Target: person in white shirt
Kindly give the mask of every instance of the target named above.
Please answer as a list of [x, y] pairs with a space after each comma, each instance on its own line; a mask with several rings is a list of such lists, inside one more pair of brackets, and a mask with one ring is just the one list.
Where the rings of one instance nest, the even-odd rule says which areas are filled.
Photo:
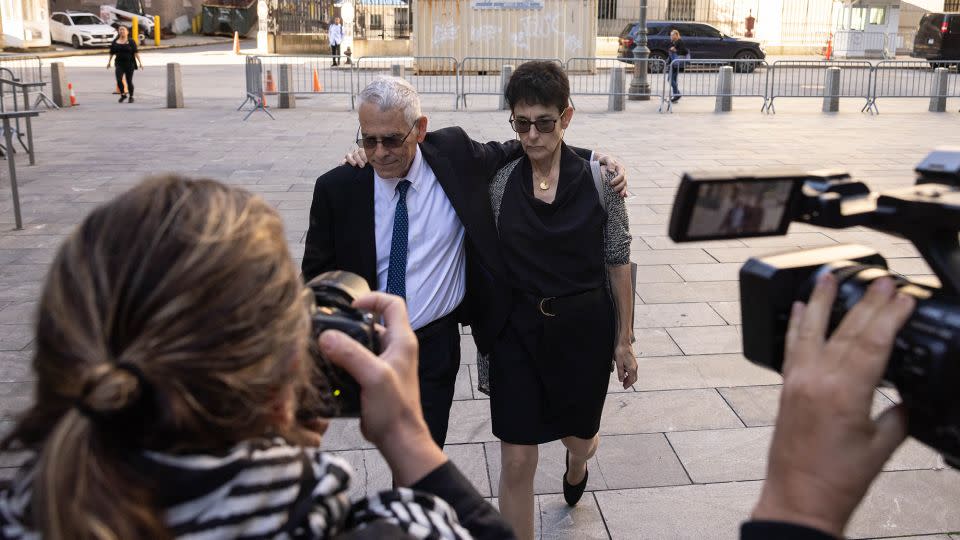
[[343, 38], [343, 30], [340, 17], [335, 17], [334, 22], [329, 25], [328, 29], [329, 41], [333, 58], [332, 63], [333, 66], [339, 66], [340, 48]]

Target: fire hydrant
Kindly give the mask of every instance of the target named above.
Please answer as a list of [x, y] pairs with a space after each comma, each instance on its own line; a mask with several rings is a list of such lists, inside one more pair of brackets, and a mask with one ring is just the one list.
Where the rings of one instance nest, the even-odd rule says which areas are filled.
[[352, 52], [350, 47], [347, 47], [347, 48], [344, 53], [344, 57], [345, 55], [346, 57], [345, 65], [350, 65], [352, 64], [351, 55], [352, 57]]

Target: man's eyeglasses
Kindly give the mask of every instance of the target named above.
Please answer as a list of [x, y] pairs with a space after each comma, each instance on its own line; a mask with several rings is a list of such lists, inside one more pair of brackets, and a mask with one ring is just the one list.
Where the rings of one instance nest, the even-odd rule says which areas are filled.
[[359, 127], [357, 133], [356, 144], [363, 147], [367, 151], [372, 151], [376, 150], [378, 143], [388, 150], [393, 150], [401, 147], [410, 134], [417, 125], [417, 122], [411, 127], [407, 134], [401, 137], [398, 134], [380, 138], [371, 136], [365, 137], [361, 137]]
[[[535, 125], [539, 133], [550, 133], [554, 131], [557, 123], [561, 117], [551, 119], [547, 118], [541, 118], [534, 121], [523, 118], [510, 117], [509, 122], [513, 130], [518, 133], [528, 133], [533, 125]], [[566, 109], [560, 112], [560, 117], [564, 113]]]

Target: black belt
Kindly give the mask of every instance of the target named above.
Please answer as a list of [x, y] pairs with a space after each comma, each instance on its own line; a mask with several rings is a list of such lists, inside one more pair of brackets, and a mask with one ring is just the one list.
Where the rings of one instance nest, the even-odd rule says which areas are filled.
[[447, 323], [456, 323], [456, 319], [455, 315], [457, 311], [456, 309], [450, 313], [435, 320], [420, 328], [414, 331], [419, 341], [421, 341], [437, 334], [447, 327]]
[[524, 292], [520, 292], [527, 300], [533, 303], [540, 313], [545, 317], [555, 317], [560, 313], [574, 306], [588, 297], [595, 294], [599, 291], [602, 291], [603, 287], [599, 287], [571, 295], [551, 297], [542, 297]]

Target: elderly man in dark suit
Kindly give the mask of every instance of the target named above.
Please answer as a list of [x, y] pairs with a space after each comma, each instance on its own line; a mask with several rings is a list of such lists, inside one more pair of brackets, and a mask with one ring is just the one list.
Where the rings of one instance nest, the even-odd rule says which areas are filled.
[[[420, 346], [419, 370], [423, 411], [433, 439], [443, 447], [460, 359], [459, 322], [470, 324], [479, 350], [486, 350], [507, 309], [490, 303], [490, 276], [502, 273], [496, 230], [488, 195], [488, 179], [502, 166], [523, 154], [518, 141], [480, 144], [470, 139], [459, 126], [427, 132], [427, 118], [421, 114], [418, 93], [403, 79], [384, 77], [374, 81], [360, 93], [358, 145], [364, 149], [371, 168], [342, 165], [322, 175], [316, 182], [302, 267], [305, 280], [333, 269], [352, 271], [366, 279], [371, 288], [405, 297]], [[581, 154], [588, 159], [591, 152], [583, 150]]]

